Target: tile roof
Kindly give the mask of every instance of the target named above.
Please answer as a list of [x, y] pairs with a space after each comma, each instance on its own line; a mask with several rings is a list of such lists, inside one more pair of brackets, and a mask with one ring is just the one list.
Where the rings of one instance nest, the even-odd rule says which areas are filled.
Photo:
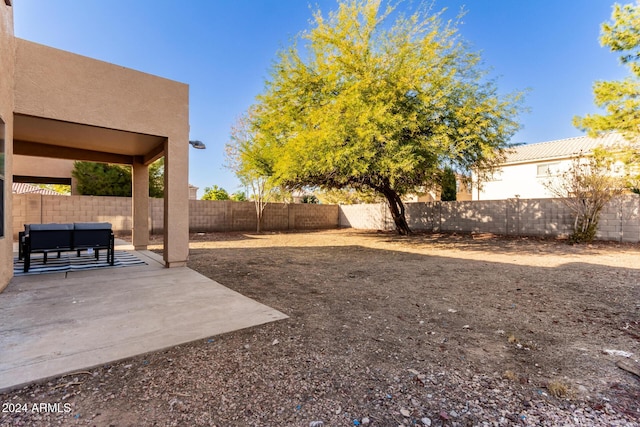
[[18, 183], [14, 182], [12, 185], [12, 193], [17, 194], [32, 194], [55, 195], [63, 195], [52, 190], [38, 187], [30, 184], [24, 183]]
[[620, 134], [614, 133], [610, 133], [600, 137], [594, 138], [583, 136], [553, 141], [544, 142], [524, 145], [516, 147], [507, 156], [505, 164], [518, 163], [539, 160], [545, 160], [567, 158], [573, 157], [581, 152], [588, 153], [598, 146], [602, 146], [606, 147], [616, 145], [629, 144]]

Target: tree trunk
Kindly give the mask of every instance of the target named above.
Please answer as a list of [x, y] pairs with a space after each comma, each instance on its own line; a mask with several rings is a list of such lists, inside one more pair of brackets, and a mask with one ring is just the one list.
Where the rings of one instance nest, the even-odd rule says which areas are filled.
[[265, 206], [260, 198], [256, 198], [255, 203], [256, 212], [257, 226], [257, 230], [256, 228], [257, 233], [261, 233]]
[[406, 220], [405, 213], [405, 207], [400, 197], [390, 185], [386, 184], [381, 189], [381, 191], [387, 200], [398, 234], [403, 235], [411, 234], [411, 231]]
[[261, 233], [262, 229], [262, 212], [258, 212], [257, 217], [257, 226], [256, 231], [258, 234]]

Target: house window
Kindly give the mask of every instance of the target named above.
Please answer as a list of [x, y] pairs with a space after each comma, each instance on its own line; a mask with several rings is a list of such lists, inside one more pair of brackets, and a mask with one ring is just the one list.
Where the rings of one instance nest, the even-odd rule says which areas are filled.
[[558, 170], [559, 162], [553, 162], [551, 163], [545, 163], [537, 165], [537, 177], [548, 177], [546, 176], [557, 174]]

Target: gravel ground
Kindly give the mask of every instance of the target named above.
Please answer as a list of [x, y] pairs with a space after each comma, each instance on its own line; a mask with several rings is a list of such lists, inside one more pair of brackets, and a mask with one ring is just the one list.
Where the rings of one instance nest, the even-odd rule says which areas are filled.
[[212, 279], [291, 316], [286, 320], [238, 331], [76, 373], [1, 395], [0, 426], [83, 425], [110, 426], [463, 426], [640, 426], [640, 378], [615, 365], [621, 361], [637, 368], [640, 351], [640, 246], [605, 243], [573, 247], [559, 241], [503, 238], [487, 235], [470, 236], [418, 234], [405, 238], [391, 234], [334, 230], [321, 232], [269, 234], [218, 233], [192, 236], [189, 266]]

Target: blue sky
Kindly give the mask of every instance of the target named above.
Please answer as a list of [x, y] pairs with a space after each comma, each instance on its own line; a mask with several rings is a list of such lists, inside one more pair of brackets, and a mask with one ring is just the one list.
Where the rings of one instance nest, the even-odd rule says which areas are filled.
[[[292, 37], [309, 27], [312, 12], [317, 4], [325, 13], [336, 8], [336, 0], [146, 0], [115, 2], [111, 0], [16, 0], [14, 4], [14, 23], [16, 36], [32, 41], [189, 84], [190, 88], [190, 139], [201, 139], [207, 146], [206, 150], [190, 150], [190, 183], [200, 187], [199, 198], [206, 186], [219, 185], [231, 193], [241, 189], [233, 173], [224, 168], [224, 145], [228, 142], [230, 128], [263, 89], [269, 70], [278, 50], [289, 45]], [[600, 23], [610, 19], [613, 0], [435, 0], [435, 10], [447, 8], [446, 17], [454, 18], [463, 5], [467, 12], [459, 29], [462, 37], [481, 53], [485, 66], [489, 68], [501, 92], [530, 89], [524, 104], [531, 110], [520, 117], [523, 129], [514, 136], [512, 142], [534, 143], [582, 135], [571, 123], [572, 117], [596, 111], [591, 90], [594, 80], [621, 79], [629, 74], [619, 63], [617, 56], [599, 45]]]

